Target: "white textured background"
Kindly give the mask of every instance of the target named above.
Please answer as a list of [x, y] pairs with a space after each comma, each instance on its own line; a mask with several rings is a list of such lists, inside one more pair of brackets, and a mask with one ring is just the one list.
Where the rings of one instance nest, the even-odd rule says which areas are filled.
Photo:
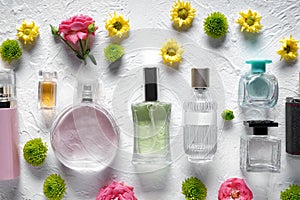
[[[287, 157], [285, 153], [284, 100], [286, 96], [295, 95], [292, 91], [296, 91], [298, 82], [297, 78], [299, 69], [297, 62], [293, 63], [280, 62], [276, 52], [281, 46], [279, 40], [283, 37], [289, 37], [291, 33], [296, 39], [300, 39], [299, 21], [300, 17], [300, 1], [292, 0], [279, 1], [275, 0], [259, 0], [245, 1], [235, 0], [213, 1], [192, 1], [192, 5], [197, 9], [197, 15], [191, 29], [178, 35], [177, 39], [184, 44], [181, 39], [187, 36], [203, 49], [209, 52], [216, 52], [216, 61], [211, 63], [217, 66], [210, 66], [218, 71], [222, 78], [226, 101], [225, 107], [234, 110], [236, 117], [231, 124], [225, 124], [220, 135], [218, 151], [213, 162], [203, 165], [193, 165], [188, 163], [185, 156], [181, 156], [168, 168], [155, 172], [139, 174], [134, 173], [130, 163], [119, 163], [112, 169], [108, 168], [98, 173], [81, 173], [70, 170], [61, 165], [56, 159], [51, 149], [49, 141], [49, 131], [43, 124], [37, 109], [37, 73], [39, 69], [56, 69], [59, 73], [58, 105], [57, 109], [58, 113], [73, 100], [74, 87], [77, 73], [85, 73], [79, 68], [80, 63], [62, 43], [54, 40], [48, 24], [58, 25], [63, 20], [77, 14], [86, 14], [94, 18], [99, 28], [92, 48], [98, 62], [98, 66], [94, 67], [103, 81], [102, 103], [113, 112], [115, 84], [129, 72], [127, 68], [122, 69], [122, 62], [119, 70], [110, 70], [108, 63], [103, 60], [103, 47], [110, 42], [103, 24], [106, 18], [114, 11], [123, 14], [130, 19], [132, 33], [127, 40], [122, 42], [125, 48], [139, 48], [130, 44], [135, 43], [136, 29], [150, 28], [167, 29], [172, 30], [169, 11], [174, 1], [155, 0], [96, 1], [86, 0], [75, 1], [71, 0], [53, 2], [42, 0], [0, 0], [0, 42], [8, 38], [16, 38], [16, 27], [25, 19], [29, 21], [34, 20], [40, 27], [40, 36], [32, 47], [24, 47], [23, 56], [17, 66], [17, 88], [20, 122], [20, 152], [27, 140], [37, 137], [42, 137], [47, 143], [49, 147], [49, 154], [44, 167], [34, 168], [26, 164], [21, 155], [21, 176], [18, 180], [0, 182], [0, 200], [36, 200], [45, 199], [42, 192], [43, 181], [50, 173], [60, 173], [67, 183], [67, 194], [65, 199], [77, 200], [81, 199], [94, 200], [99, 188], [110, 182], [113, 178], [119, 181], [124, 181], [128, 184], [134, 186], [136, 195], [141, 200], [162, 200], [185, 199], [181, 192], [181, 182], [186, 178], [193, 175], [201, 179], [208, 187], [208, 200], [217, 200], [217, 191], [222, 182], [231, 177], [243, 177], [253, 191], [255, 200], [262, 200], [266, 199], [275, 200], [279, 199], [279, 192], [293, 182], [300, 184], [300, 161]], [[244, 60], [253, 58], [272, 59], [274, 64], [269, 65], [268, 70], [279, 78], [280, 91], [279, 100], [276, 108], [271, 111], [270, 118], [279, 122], [279, 128], [272, 130], [271, 134], [276, 135], [282, 139], [282, 172], [278, 174], [258, 173], [242, 173], [239, 168], [239, 137], [246, 133], [242, 123], [244, 115], [237, 105], [237, 88], [239, 76], [247, 70]], [[213, 41], [204, 34], [202, 26], [204, 18], [210, 13], [216, 11], [220, 11], [228, 17], [229, 25], [229, 31], [224, 41]], [[240, 26], [233, 21], [239, 17], [238, 11], [248, 9], [256, 10], [263, 17], [261, 22], [264, 27], [260, 34], [252, 35], [240, 33]], [[129, 66], [135, 63], [128, 63], [126, 58], [134, 60], [138, 53], [133, 51], [122, 59], [123, 64]], [[184, 68], [178, 72], [188, 81], [190, 76]], [[127, 149], [132, 147], [130, 141], [122, 141], [122, 131], [121, 140]], [[153, 36], [145, 35], [145, 41], [151, 40]], [[197, 67], [205, 67], [199, 62]], [[140, 46], [148, 46], [140, 42]], [[175, 116], [176, 121], [181, 118]], [[3, 68], [6, 64], [0, 63]], [[116, 116], [118, 122], [120, 116]]]

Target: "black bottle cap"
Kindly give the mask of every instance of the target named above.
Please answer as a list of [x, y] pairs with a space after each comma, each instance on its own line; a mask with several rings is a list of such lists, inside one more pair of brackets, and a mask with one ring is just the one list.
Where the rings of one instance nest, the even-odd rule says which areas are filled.
[[157, 80], [158, 74], [157, 76], [158, 71], [159, 70], [155, 67], [151, 68], [144, 68], [144, 72], [145, 86], [145, 101], [157, 101], [158, 97], [157, 98], [158, 94], [157, 89], [158, 89], [157, 84]]
[[278, 127], [278, 123], [270, 120], [252, 120], [250, 121], [244, 121], [244, 125], [249, 127], [253, 127], [253, 135], [268, 135], [268, 127]]

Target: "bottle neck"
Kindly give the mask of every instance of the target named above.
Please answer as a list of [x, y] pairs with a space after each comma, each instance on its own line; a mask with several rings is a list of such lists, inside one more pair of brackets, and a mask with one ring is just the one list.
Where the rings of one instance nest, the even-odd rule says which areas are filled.
[[83, 91], [82, 96], [82, 100], [81, 101], [85, 103], [89, 103], [94, 101], [93, 100], [92, 92], [88, 91]]
[[210, 98], [209, 89], [207, 88], [193, 88], [194, 96], [195, 96], [197, 100], [205, 99], [209, 99], [207, 98], [211, 99]]
[[254, 127], [253, 130], [253, 135], [263, 135], [267, 136], [268, 134], [268, 127]]
[[193, 88], [194, 94], [203, 94], [208, 93], [209, 89], [207, 87], [205, 88]]

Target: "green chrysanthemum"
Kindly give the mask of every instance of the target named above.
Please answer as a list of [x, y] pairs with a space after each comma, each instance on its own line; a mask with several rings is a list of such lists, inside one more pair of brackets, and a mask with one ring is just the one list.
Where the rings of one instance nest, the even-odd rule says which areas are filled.
[[234, 114], [232, 110], [227, 109], [223, 111], [221, 115], [222, 115], [222, 117], [225, 121], [229, 121], [234, 119], [235, 118]]
[[300, 186], [296, 185], [297, 184], [293, 184], [289, 186], [286, 190], [282, 191], [281, 190], [280, 199], [283, 200], [299, 200], [300, 198]]
[[121, 45], [115, 44], [111, 44], [107, 46], [104, 50], [105, 58], [111, 62], [114, 62], [121, 58], [124, 54], [124, 49]]
[[205, 200], [207, 195], [207, 191], [206, 187], [202, 181], [195, 177], [191, 177], [182, 182], [182, 194], [184, 194], [186, 198], [186, 200]]
[[47, 156], [47, 153], [48, 149], [45, 142], [44, 144], [41, 139], [42, 138], [38, 138], [30, 140], [26, 143], [23, 149], [23, 154], [24, 158], [27, 162], [33, 166], [39, 166], [43, 164]]
[[2, 43], [0, 47], [0, 53], [3, 61], [7, 61], [9, 64], [14, 59], [20, 59], [20, 58], [22, 55], [22, 50], [17, 40], [12, 40], [8, 39]]
[[60, 177], [62, 176], [55, 174], [51, 174], [53, 175], [48, 176], [44, 182], [43, 189], [44, 195], [50, 200], [61, 200], [64, 196], [66, 192], [66, 186], [64, 180]]
[[219, 12], [215, 12], [211, 14], [204, 20], [204, 30], [207, 35], [215, 39], [221, 38], [221, 37], [225, 36], [228, 30], [228, 23], [227, 19], [225, 15]]

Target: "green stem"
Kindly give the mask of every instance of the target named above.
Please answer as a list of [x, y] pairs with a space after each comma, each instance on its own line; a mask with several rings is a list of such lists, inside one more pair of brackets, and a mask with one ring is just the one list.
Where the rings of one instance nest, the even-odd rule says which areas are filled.
[[85, 57], [85, 52], [83, 47], [82, 40], [80, 38], [79, 41], [82, 53], [82, 57]]
[[73, 51], [76, 55], [79, 55], [79, 52], [74, 49], [61, 35], [59, 35], [60, 39]]
[[86, 58], [87, 56], [85, 51], [83, 47], [82, 41], [83, 40], [79, 39], [80, 47], [81, 47], [82, 55], [85, 65], [86, 63]]
[[90, 33], [88, 33], [87, 39], [85, 41], [85, 46], [84, 51], [86, 51], [88, 46], [89, 39]]

